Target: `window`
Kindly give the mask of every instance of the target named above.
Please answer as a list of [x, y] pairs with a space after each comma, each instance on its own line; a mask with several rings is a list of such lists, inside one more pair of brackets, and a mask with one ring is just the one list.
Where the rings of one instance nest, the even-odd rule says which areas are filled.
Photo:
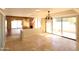
[[41, 28], [41, 19], [40, 18], [36, 18], [35, 21], [35, 28]]
[[5, 20], [5, 32], [7, 35], [7, 20]]
[[13, 28], [17, 29], [22, 28], [22, 21], [20, 20], [13, 20], [11, 23], [11, 28]]

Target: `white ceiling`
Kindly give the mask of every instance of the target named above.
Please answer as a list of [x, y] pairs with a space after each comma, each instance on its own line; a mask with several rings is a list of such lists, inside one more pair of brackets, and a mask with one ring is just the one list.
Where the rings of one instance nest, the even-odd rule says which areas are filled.
[[[40, 17], [45, 17], [47, 14], [48, 10], [52, 11], [50, 12], [52, 13], [56, 13], [68, 10], [71, 10], [73, 8], [5, 8], [4, 11], [6, 15], [13, 16], [20, 16], [33, 17], [37, 16]], [[40, 10], [41, 11], [36, 11], [36, 10]], [[75, 10], [77, 10], [76, 8]]]

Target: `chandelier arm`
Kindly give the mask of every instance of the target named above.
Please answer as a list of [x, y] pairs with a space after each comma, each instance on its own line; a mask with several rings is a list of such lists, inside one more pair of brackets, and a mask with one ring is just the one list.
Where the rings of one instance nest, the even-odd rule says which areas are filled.
[[50, 15], [50, 11], [48, 11], [48, 14], [45, 19], [48, 20], [52, 20], [52, 17]]

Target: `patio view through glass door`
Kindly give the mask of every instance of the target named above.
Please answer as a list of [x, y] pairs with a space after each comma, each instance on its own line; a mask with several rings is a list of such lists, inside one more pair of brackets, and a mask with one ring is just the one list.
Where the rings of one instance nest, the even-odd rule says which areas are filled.
[[52, 20], [47, 20], [46, 25], [46, 32], [50, 33], [54, 32], [52, 30]]
[[63, 36], [68, 37], [74, 39], [76, 39], [76, 17], [68, 17], [66, 18], [62, 18], [62, 31], [63, 29], [62, 33], [63, 31]]
[[[62, 36], [73, 39], [76, 39], [76, 17], [54, 17], [53, 20], [53, 24], [52, 21], [47, 21], [46, 24], [46, 32], [51, 33]], [[52, 25], [51, 26], [51, 24], [52, 24]], [[52, 30], [52, 28], [53, 28], [53, 29]]]
[[53, 27], [53, 33], [59, 35], [61, 35], [61, 18], [57, 17], [58, 18], [53, 18], [53, 25], [52, 23]]

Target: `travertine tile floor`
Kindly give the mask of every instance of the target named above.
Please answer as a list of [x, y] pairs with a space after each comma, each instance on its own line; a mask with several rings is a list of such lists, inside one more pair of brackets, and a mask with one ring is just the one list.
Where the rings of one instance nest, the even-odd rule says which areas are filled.
[[39, 34], [35, 34], [31, 36], [26, 37], [28, 38], [23, 38], [21, 41], [20, 36], [21, 35], [16, 35], [8, 36], [6, 39], [5, 48], [7, 48], [11, 51], [75, 51], [76, 49], [76, 41], [75, 41], [68, 39], [60, 37], [55, 35], [44, 33], [37, 33]]

